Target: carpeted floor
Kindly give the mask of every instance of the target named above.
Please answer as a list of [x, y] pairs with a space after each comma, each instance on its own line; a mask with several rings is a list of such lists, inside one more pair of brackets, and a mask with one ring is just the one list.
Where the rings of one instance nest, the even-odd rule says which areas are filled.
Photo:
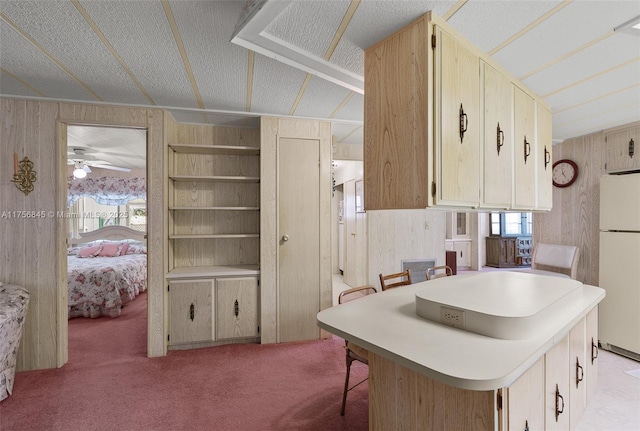
[[[142, 295], [123, 310], [119, 318], [73, 319], [69, 322], [70, 360], [60, 369], [17, 373], [13, 394], [0, 404], [0, 427], [1, 431], [26, 430], [192, 430], [368, 430], [368, 393], [366, 383], [349, 392], [345, 417], [339, 415], [345, 371], [343, 341], [338, 338], [316, 341], [267, 345], [249, 344], [170, 352], [165, 358], [146, 358], [146, 295]], [[355, 362], [352, 368], [352, 383], [366, 377], [367, 367]]]

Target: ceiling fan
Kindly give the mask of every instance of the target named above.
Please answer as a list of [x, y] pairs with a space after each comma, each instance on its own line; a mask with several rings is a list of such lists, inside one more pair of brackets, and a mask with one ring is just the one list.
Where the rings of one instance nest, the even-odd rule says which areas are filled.
[[131, 168], [120, 167], [112, 165], [108, 161], [95, 159], [94, 157], [86, 154], [86, 148], [72, 148], [72, 151], [68, 155], [67, 165], [74, 165], [73, 176], [77, 178], [84, 178], [87, 174], [92, 172], [90, 167], [113, 170], [125, 172], [130, 172]]

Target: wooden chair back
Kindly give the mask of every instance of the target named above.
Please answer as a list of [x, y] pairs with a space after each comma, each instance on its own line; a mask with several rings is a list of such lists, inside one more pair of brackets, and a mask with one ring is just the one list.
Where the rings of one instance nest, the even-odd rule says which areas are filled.
[[[409, 269], [405, 270], [407, 271], [387, 275], [379, 274], [380, 281], [381, 285], [383, 291], [388, 289], [406, 285], [412, 284], [411, 278], [411, 274]], [[396, 279], [400, 280], [394, 281]]]
[[365, 285], [345, 290], [338, 295], [338, 303], [340, 304], [366, 296], [378, 292], [373, 286], [369, 285]]
[[446, 265], [436, 266], [431, 268], [427, 268], [426, 275], [427, 280], [431, 280], [443, 277], [452, 276], [453, 274], [452, 268]]

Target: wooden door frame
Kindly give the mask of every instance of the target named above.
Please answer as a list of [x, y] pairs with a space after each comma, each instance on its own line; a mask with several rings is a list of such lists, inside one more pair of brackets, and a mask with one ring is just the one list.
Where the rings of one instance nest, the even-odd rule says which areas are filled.
[[[67, 128], [71, 125], [139, 129], [146, 129], [146, 161], [147, 205], [147, 290], [148, 294], [147, 315], [147, 357], [165, 356], [167, 351], [166, 340], [166, 328], [164, 292], [164, 272], [159, 269], [165, 267], [166, 246], [156, 247], [155, 244], [164, 244], [165, 222], [162, 209], [166, 209], [163, 182], [166, 160], [164, 140], [164, 119], [161, 115], [161, 128], [154, 127], [149, 120], [145, 124], [114, 121], [105, 122], [57, 118], [57, 130], [58, 168], [59, 172], [57, 188], [59, 193], [61, 208], [66, 210], [67, 188]], [[67, 272], [67, 254], [58, 252], [57, 266], [59, 273], [57, 312], [57, 366], [61, 368], [68, 360], [68, 295]], [[58, 245], [67, 244], [66, 219], [58, 218], [56, 227], [58, 232]], [[152, 144], [152, 140], [159, 140], [162, 145]], [[154, 194], [153, 203], [149, 205], [149, 198]]]

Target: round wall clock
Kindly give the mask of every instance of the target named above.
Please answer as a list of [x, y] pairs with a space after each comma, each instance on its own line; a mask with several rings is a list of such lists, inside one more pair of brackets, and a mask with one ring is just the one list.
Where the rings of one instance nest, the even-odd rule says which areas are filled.
[[557, 161], [553, 164], [552, 175], [553, 185], [557, 187], [562, 188], [567, 187], [573, 184], [576, 180], [578, 176], [579, 169], [575, 162], [571, 160], [567, 159], [564, 159]]

